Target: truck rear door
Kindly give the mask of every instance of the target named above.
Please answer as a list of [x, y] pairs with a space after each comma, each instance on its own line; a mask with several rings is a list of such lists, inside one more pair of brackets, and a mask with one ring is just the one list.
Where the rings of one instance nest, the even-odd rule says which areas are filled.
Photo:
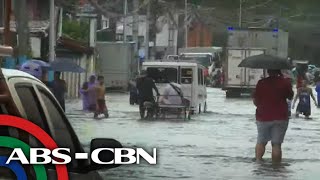
[[245, 81], [245, 68], [242, 68], [238, 67], [238, 66], [245, 57], [245, 50], [233, 49], [229, 49], [231, 50], [228, 50], [227, 72], [225, 82], [227, 87], [237, 86], [238, 87], [242, 85]]
[[[260, 79], [264, 77], [264, 70], [262, 69], [254, 69], [246, 68], [246, 80], [245, 84], [249, 87], [253, 87], [254, 88]], [[264, 50], [253, 49], [251, 49], [246, 50], [246, 57], [248, 57], [263, 54], [264, 52]]]

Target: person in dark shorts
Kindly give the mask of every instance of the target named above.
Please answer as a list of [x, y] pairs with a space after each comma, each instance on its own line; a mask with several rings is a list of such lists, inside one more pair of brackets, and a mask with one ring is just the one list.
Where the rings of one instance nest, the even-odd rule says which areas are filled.
[[272, 147], [272, 161], [276, 163], [281, 162], [282, 158], [282, 153], [281, 146], [283, 142], [287, 129], [289, 120], [287, 99], [292, 100], [294, 95], [291, 84], [288, 80], [284, 78], [280, 70], [268, 70], [269, 77], [263, 79], [259, 81], [256, 87], [255, 91], [253, 95], [253, 101], [256, 106], [256, 122], [258, 134], [257, 138], [256, 151], [256, 161], [261, 161], [265, 152], [265, 148], [268, 142], [271, 141]]
[[97, 117], [101, 114], [104, 114], [106, 119], [107, 118], [109, 117], [108, 111], [105, 100], [105, 94], [104, 77], [102, 76], [98, 76], [98, 82], [95, 88], [96, 90], [96, 110], [94, 114], [94, 118], [99, 118]]
[[296, 109], [296, 117], [299, 117], [300, 113], [304, 115], [306, 119], [310, 119], [311, 111], [311, 101], [310, 96], [314, 101], [314, 102], [317, 107], [317, 102], [313, 94], [312, 89], [308, 87], [307, 82], [305, 79], [303, 82], [302, 80], [302, 87], [299, 88], [296, 96], [295, 97], [292, 108], [294, 109], [296, 101], [299, 99], [299, 101], [298, 105]]

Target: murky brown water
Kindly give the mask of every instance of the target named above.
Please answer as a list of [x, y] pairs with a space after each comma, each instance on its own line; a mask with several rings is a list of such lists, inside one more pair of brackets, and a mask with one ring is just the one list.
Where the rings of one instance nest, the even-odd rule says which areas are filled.
[[88, 148], [90, 140], [97, 137], [114, 138], [118, 140], [126, 146], [142, 147], [147, 149], [157, 148], [158, 154], [158, 165], [150, 165], [146, 164], [125, 166], [114, 169], [100, 172], [107, 179], [134, 179], [138, 180], [169, 179], [197, 179], [234, 180], [261, 179], [316, 180], [320, 179], [320, 111], [313, 106], [313, 120], [307, 121], [300, 119], [292, 119], [288, 129], [283, 148], [284, 161], [282, 165], [278, 167], [271, 166], [270, 145], [267, 149], [266, 162], [262, 164], [258, 164], [252, 161], [254, 154], [254, 149], [256, 138], [256, 129], [254, 115], [255, 109], [250, 99], [225, 99], [224, 92], [218, 89], [208, 89], [208, 113], [194, 116], [191, 121], [139, 121], [138, 107], [129, 105], [127, 95], [119, 94], [110, 94], [108, 98], [108, 104], [110, 111], [110, 118], [100, 121], [92, 120], [92, 114], [85, 114], [77, 110], [81, 109], [81, 102], [72, 102], [67, 110], [71, 121], [83, 145]]

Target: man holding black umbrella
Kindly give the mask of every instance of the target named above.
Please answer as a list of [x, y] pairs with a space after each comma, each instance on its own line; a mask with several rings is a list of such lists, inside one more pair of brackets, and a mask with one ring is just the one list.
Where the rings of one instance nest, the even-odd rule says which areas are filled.
[[288, 115], [288, 110], [287, 99], [292, 100], [294, 95], [291, 84], [288, 80], [283, 77], [280, 70], [268, 70], [269, 77], [261, 80], [257, 84], [255, 92], [253, 96], [254, 103], [256, 106], [256, 121], [258, 133], [256, 148], [256, 160], [261, 161], [263, 156], [265, 152], [265, 146], [270, 140], [272, 144], [272, 158], [273, 162], [280, 162], [282, 158], [282, 154], [281, 145], [284, 139], [288, 125], [289, 116]]

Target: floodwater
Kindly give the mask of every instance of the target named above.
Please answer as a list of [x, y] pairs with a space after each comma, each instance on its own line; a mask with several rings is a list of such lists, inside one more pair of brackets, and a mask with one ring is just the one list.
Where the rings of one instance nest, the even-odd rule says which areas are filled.
[[153, 148], [157, 148], [158, 165], [151, 165], [145, 163], [138, 165], [126, 165], [113, 169], [100, 172], [106, 180], [123, 180], [127, 179], [144, 180], [182, 179], [217, 180], [253, 180], [257, 179], [284, 180], [320, 180], [320, 110], [313, 107], [312, 112], [313, 120], [291, 119], [283, 147], [283, 163], [276, 167], [271, 165], [271, 148], [269, 143], [265, 156], [266, 162], [258, 164], [253, 161], [256, 138], [255, 114], [255, 108], [250, 99], [226, 99], [223, 90], [209, 88], [208, 93], [208, 113], [193, 116], [191, 121], [176, 120], [172, 121], [139, 121], [138, 106], [129, 106], [127, 94], [108, 94], [107, 99], [110, 115], [110, 119], [92, 120], [92, 114], [81, 113], [81, 102], [72, 102], [67, 109], [68, 115], [84, 147], [88, 150], [91, 139], [100, 137], [117, 139], [126, 147], [142, 147], [149, 151]]

